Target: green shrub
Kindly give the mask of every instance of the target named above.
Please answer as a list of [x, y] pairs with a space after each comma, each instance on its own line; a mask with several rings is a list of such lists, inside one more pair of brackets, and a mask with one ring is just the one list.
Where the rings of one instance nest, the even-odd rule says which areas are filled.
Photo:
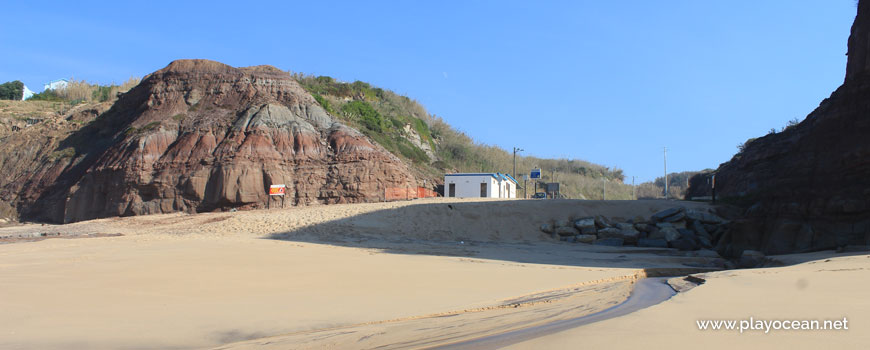
[[352, 101], [352, 102], [345, 104], [341, 109], [345, 114], [357, 117], [362, 125], [368, 129], [377, 132], [383, 132], [385, 124], [385, 121], [383, 117], [367, 103], [362, 101]]
[[315, 99], [326, 112], [332, 115], [336, 115], [336, 114], [329, 101], [327, 100], [319, 94], [314, 93], [312, 94]]
[[16, 81], [7, 82], [0, 85], [0, 100], [21, 100], [23, 96], [24, 89], [24, 85], [21, 81], [15, 80]]
[[52, 152], [49, 156], [50, 160], [55, 160], [65, 158], [73, 158], [76, 154], [76, 150], [72, 147], [66, 147], [66, 148]]
[[60, 102], [65, 100], [54, 90], [45, 90], [45, 91], [33, 95], [29, 100], [36, 101], [51, 101]]

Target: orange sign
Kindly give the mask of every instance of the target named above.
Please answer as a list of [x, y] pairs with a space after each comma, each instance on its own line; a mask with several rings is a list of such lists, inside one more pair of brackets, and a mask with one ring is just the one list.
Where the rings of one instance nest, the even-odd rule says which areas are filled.
[[281, 185], [270, 185], [269, 194], [271, 196], [284, 196], [285, 194], [285, 187], [287, 187], [283, 184], [279, 184]]

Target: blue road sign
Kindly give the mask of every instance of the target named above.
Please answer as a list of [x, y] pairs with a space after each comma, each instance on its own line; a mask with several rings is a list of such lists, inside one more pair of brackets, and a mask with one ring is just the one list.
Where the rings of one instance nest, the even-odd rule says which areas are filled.
[[541, 169], [533, 169], [530, 174], [530, 178], [533, 179], [537, 179], [541, 178]]

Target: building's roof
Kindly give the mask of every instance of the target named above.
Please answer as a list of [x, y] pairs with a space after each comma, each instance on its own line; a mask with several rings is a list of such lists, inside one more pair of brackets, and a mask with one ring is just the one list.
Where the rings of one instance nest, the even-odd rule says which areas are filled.
[[503, 174], [496, 172], [498, 173], [461, 173], [449, 174], [445, 174], [445, 176], [490, 176], [498, 180], [509, 180], [517, 184], [519, 183], [509, 174]]

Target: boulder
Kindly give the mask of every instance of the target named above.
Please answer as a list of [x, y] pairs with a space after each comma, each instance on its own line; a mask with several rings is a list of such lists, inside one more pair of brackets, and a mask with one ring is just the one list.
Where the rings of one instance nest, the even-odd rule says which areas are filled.
[[680, 238], [680, 233], [675, 228], [671, 227], [664, 227], [656, 231], [650, 233], [649, 238], [654, 239], [663, 239], [667, 241], [667, 242], [671, 242]]
[[552, 224], [547, 223], [540, 225], [540, 230], [545, 233], [551, 234], [555, 232], [555, 230]]
[[694, 232], [688, 229], [677, 229], [678, 233], [680, 234], [680, 238], [686, 238], [692, 240], [695, 244], [699, 244], [698, 238], [694, 233]]
[[562, 226], [555, 229], [555, 233], [560, 236], [574, 236], [579, 234], [579, 232], [576, 228], [572, 227], [571, 227]]
[[627, 243], [633, 244], [637, 242], [640, 232], [632, 228], [629, 230], [621, 230], [617, 228], [606, 228], [598, 231], [598, 238], [617, 238], [622, 240]]
[[636, 243], [640, 235], [640, 232], [634, 229], [633, 225], [629, 224], [621, 223], [617, 223], [615, 228], [609, 228], [603, 229], [598, 231], [598, 238], [617, 238], [622, 239], [625, 243], [632, 244]]
[[616, 223], [614, 226], [614, 227], [624, 231], [627, 230], [635, 231], [634, 225], [630, 223]]
[[675, 207], [673, 208], [667, 209], [656, 213], [651, 216], [651, 220], [655, 222], [659, 222], [664, 220], [666, 218], [685, 212], [685, 207]]
[[585, 243], [590, 244], [596, 241], [596, 236], [594, 235], [589, 235], [581, 234], [575, 237], [575, 241], [579, 243]]
[[694, 241], [688, 238], [680, 238], [669, 242], [670, 247], [684, 251], [696, 250], [698, 248]]
[[645, 238], [643, 239], [639, 239], [638, 242], [637, 246], [640, 247], [668, 248], [668, 244], [666, 240], [662, 239]]
[[635, 224], [634, 225], [635, 229], [642, 232], [650, 232], [651, 230], [652, 225], [651, 225], [644, 223], [637, 223]]
[[623, 245], [624, 243], [623, 239], [617, 238], [599, 238], [601, 239], [597, 239], [594, 243], [595, 245], [614, 246], [618, 247]]
[[582, 231], [585, 229], [589, 229], [590, 228], [595, 229], [595, 221], [593, 217], [585, 217], [587, 218], [582, 218], [574, 221], [574, 227]]
[[746, 268], [752, 268], [761, 265], [765, 257], [765, 256], [762, 252], [754, 250], [744, 250], [741, 255], [738, 262], [739, 267]]
[[710, 224], [702, 224], [702, 225], [707, 232], [712, 234], [717, 231], [720, 227], [720, 225]]
[[713, 245], [709, 238], [705, 236], [699, 236], [701, 235], [697, 236], [698, 240], [699, 243], [702, 248], [709, 249], [713, 248]]
[[680, 212], [662, 219], [663, 222], [668, 222], [672, 223], [685, 220], [686, 216], [685, 212]]
[[605, 217], [600, 215], [594, 217], [594, 221], [597, 228], [602, 229], [600, 228], [605, 228], [612, 227], [612, 225], [610, 221]]
[[668, 223], [658, 222], [660, 223], [656, 223], [655, 226], [656, 227], [660, 229], [667, 228], [674, 228], [674, 226], [672, 223]]
[[709, 240], [713, 239], [712, 238], [712, 237], [707, 231], [703, 224], [702, 224], [698, 221], [690, 221], [688, 225], [687, 224], [687, 228], [695, 232], [695, 234], [699, 236], [700, 237], [705, 237]]
[[686, 216], [689, 220], [696, 221], [706, 224], [722, 224], [725, 220], [718, 216], [714, 214], [698, 210], [686, 210], [685, 213]]
[[585, 227], [580, 230], [581, 235], [582, 234], [591, 235], [596, 235], [597, 233], [597, 228], [594, 226], [590, 227]]

